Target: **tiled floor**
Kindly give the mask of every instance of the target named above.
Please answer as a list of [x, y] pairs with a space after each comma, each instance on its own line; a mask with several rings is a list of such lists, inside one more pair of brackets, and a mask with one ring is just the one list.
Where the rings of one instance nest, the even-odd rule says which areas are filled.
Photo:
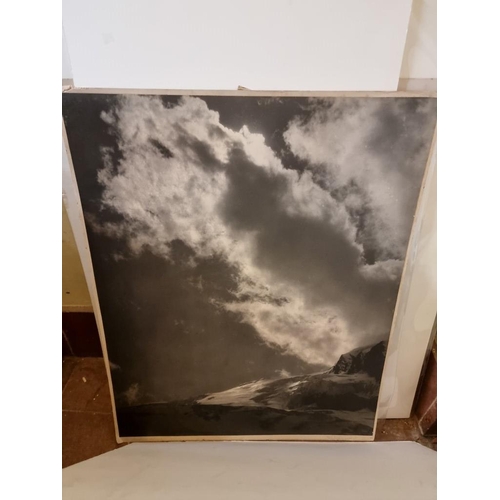
[[[62, 464], [63, 468], [126, 445], [116, 443], [109, 388], [103, 359], [88, 357], [84, 358], [70, 357], [64, 357], [62, 365]], [[375, 441], [416, 441], [435, 450], [438, 444], [433, 440], [422, 437], [418, 430], [416, 420], [414, 418], [401, 420], [380, 420], [377, 427]]]
[[103, 358], [86, 358], [64, 357], [62, 367], [62, 440], [63, 444], [62, 457], [62, 464], [63, 468], [112, 450], [120, 446], [116, 443], [109, 388]]

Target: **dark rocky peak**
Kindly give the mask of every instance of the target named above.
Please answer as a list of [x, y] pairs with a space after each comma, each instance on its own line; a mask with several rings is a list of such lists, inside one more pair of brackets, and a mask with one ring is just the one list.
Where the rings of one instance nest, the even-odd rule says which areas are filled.
[[341, 355], [339, 359], [329, 373], [342, 374], [350, 374], [364, 372], [380, 380], [384, 363], [387, 346], [387, 341], [382, 341], [373, 345], [357, 348], [345, 354]]

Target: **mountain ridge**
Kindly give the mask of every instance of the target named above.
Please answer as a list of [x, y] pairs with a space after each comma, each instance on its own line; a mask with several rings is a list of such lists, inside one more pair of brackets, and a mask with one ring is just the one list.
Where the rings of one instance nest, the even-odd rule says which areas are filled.
[[370, 346], [355, 349], [342, 355], [334, 366], [326, 371], [308, 375], [300, 375], [267, 380], [257, 380], [222, 391], [206, 394], [195, 399], [195, 404], [240, 407], [267, 407], [282, 410], [333, 410], [356, 411], [367, 409], [375, 411], [379, 386], [387, 342], [383, 341]]
[[219, 392], [206, 394], [186, 400], [127, 407], [117, 409], [117, 418], [121, 434], [125, 436], [147, 435], [151, 436], [170, 435], [292, 435], [370, 435], [373, 431], [381, 377], [372, 375], [382, 373], [385, 344], [378, 343], [371, 346], [355, 349], [341, 356], [333, 367], [325, 371], [307, 375], [292, 376], [269, 380], [257, 380]]

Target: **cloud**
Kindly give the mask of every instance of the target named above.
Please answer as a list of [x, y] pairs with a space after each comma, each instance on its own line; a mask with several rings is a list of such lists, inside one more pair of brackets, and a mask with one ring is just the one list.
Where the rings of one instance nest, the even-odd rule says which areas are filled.
[[139, 383], [133, 383], [124, 391], [120, 393], [117, 397], [118, 401], [126, 406], [130, 406], [136, 404], [140, 400], [143, 395]]
[[[103, 188], [102, 205], [121, 215], [121, 221], [101, 225], [95, 220], [91, 222], [96, 230], [127, 241], [129, 253], [136, 256], [146, 249], [167, 260], [171, 259], [174, 242], [180, 240], [193, 251], [192, 262], [218, 257], [235, 269], [237, 285], [229, 300], [213, 299], [216, 306], [237, 314], [256, 329], [263, 342], [297, 356], [310, 363], [332, 365], [340, 355], [359, 345], [388, 334], [411, 215], [407, 208], [409, 194], [418, 191], [418, 184], [410, 180], [423, 170], [408, 160], [401, 168], [407, 173], [391, 172], [399, 166], [386, 163], [387, 153], [376, 133], [378, 121], [390, 122], [392, 115], [384, 117], [385, 107], [370, 100], [318, 106], [307, 122], [291, 122], [284, 136], [293, 153], [307, 160], [311, 167], [302, 174], [286, 167], [267, 144], [264, 136], [250, 132], [245, 125], [238, 132], [222, 125], [218, 113], [210, 110], [202, 99], [182, 96], [177, 105], [165, 106], [159, 97], [121, 96], [115, 108], [101, 117], [114, 131], [121, 154], [118, 162], [103, 148], [104, 165], [97, 177]], [[395, 142], [402, 162], [409, 148], [406, 136]], [[356, 153], [364, 144], [370, 151]], [[366, 258], [367, 251], [373, 253], [371, 261]], [[402, 108], [402, 117], [409, 114]]]
[[435, 125], [435, 99], [389, 99], [385, 98], [357, 99], [339, 99], [318, 101], [311, 105], [313, 111], [306, 121], [294, 120], [285, 132], [284, 137], [291, 151], [300, 158], [308, 161], [314, 180], [344, 205], [357, 229], [356, 241], [363, 246], [367, 261], [379, 261], [378, 270], [387, 260], [387, 267], [394, 269], [395, 261], [404, 259], [420, 185]]

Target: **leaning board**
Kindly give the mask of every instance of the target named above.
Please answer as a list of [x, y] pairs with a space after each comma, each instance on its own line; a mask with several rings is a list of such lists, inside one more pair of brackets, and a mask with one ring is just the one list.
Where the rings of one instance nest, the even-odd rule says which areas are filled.
[[435, 129], [436, 99], [412, 94], [374, 94], [100, 91], [72, 90], [63, 94], [63, 115], [69, 149], [83, 209], [98, 298], [98, 315], [114, 400], [117, 434], [120, 440], [251, 439], [369, 439], [373, 437], [381, 374], [414, 214]]

